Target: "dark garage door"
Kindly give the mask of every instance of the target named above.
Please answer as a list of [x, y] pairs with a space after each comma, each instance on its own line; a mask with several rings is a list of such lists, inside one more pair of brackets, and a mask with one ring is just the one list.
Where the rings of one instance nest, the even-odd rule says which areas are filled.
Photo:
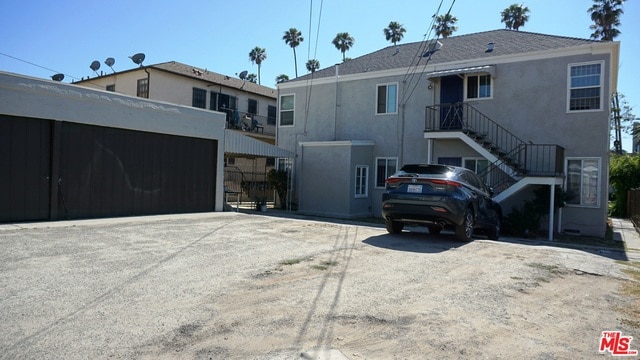
[[50, 191], [49, 187], [50, 165], [50, 143], [51, 121], [24, 118], [0, 115], [0, 221], [27, 221], [47, 220], [49, 216]]
[[71, 219], [214, 211], [218, 142], [214, 140], [194, 138], [47, 120], [0, 116], [0, 222]]
[[58, 200], [58, 218], [87, 218], [172, 213], [213, 211], [215, 206], [215, 196], [217, 141], [169, 135], [69, 123], [63, 123], [61, 133], [60, 169], [59, 173], [60, 193]]

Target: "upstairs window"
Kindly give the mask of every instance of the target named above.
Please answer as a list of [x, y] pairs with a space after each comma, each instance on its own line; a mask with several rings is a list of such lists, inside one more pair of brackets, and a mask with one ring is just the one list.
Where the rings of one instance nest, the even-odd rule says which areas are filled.
[[145, 78], [137, 80], [137, 97], [145, 98], [149, 98], [149, 91], [148, 78]]
[[270, 105], [269, 104], [268, 109], [267, 124], [271, 125], [275, 125], [276, 124], [277, 110], [276, 106]]
[[192, 99], [192, 106], [195, 107], [205, 109], [206, 107], [206, 103], [207, 91], [203, 89], [195, 88], [193, 88]]
[[248, 113], [256, 115], [258, 114], [258, 101], [253, 99], [248, 99]]
[[113, 85], [107, 85], [106, 87], [106, 91], [115, 92], [115, 84], [111, 84]]
[[477, 99], [492, 98], [492, 83], [490, 74], [483, 74], [481, 75], [470, 75], [466, 77], [466, 99]]
[[383, 84], [377, 86], [377, 105], [376, 114], [380, 114], [397, 113], [397, 84]]
[[294, 109], [295, 99], [294, 95], [284, 95], [280, 97], [280, 126], [294, 126]]
[[569, 65], [569, 97], [568, 111], [602, 110], [602, 62], [585, 64], [575, 65]]

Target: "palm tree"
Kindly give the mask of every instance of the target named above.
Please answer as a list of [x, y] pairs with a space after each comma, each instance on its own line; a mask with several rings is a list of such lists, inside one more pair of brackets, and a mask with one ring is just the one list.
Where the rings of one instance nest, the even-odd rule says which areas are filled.
[[261, 63], [267, 58], [266, 49], [256, 46], [255, 48], [251, 50], [249, 54], [250, 60], [258, 66], [258, 73], [257, 77], [258, 81], [258, 84], [260, 84], [260, 75]]
[[276, 79], [275, 78], [277, 84], [284, 82], [289, 80], [289, 76], [285, 74], [281, 74], [277, 76]]
[[444, 15], [438, 15], [436, 18], [436, 22], [433, 26], [433, 28], [436, 32], [436, 35], [445, 38], [449, 36], [454, 32], [459, 29], [454, 24], [459, 20], [454, 16], [448, 13]]
[[523, 27], [530, 17], [527, 14], [529, 11], [528, 7], [524, 6], [524, 4], [512, 4], [501, 12], [502, 17], [501, 22], [505, 23], [506, 29], [512, 29], [518, 31], [520, 27]]
[[332, 40], [332, 44], [339, 50], [340, 50], [343, 56], [343, 63], [346, 59], [345, 56], [345, 52], [349, 50], [354, 44], [355, 40], [352, 36], [350, 36], [348, 32], [343, 32], [337, 34], [335, 38]]
[[403, 38], [406, 30], [400, 23], [393, 21], [389, 23], [387, 28], [383, 29], [384, 34], [387, 41], [391, 41], [394, 46]]
[[320, 64], [318, 60], [314, 59], [309, 59], [306, 64], [306, 68], [309, 72], [313, 73], [320, 68]]
[[593, 0], [593, 5], [587, 10], [595, 24], [590, 26], [590, 29], [594, 31], [590, 37], [595, 40], [611, 41], [622, 33], [616, 28], [621, 25], [620, 21], [620, 17], [624, 12], [622, 8], [624, 0]]
[[297, 67], [297, 63], [296, 48], [304, 39], [301, 32], [294, 28], [290, 28], [289, 30], [284, 32], [283, 40], [293, 49], [294, 58], [295, 74], [298, 78]]
[[257, 83], [258, 76], [254, 73], [251, 73], [246, 76], [245, 80], [250, 82], [253, 83]]

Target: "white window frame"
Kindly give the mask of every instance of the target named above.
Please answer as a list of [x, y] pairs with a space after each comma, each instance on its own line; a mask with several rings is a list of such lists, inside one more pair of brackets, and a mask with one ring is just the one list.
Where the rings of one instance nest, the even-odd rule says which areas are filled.
[[[379, 177], [378, 170], [378, 164], [379, 160], [384, 160], [385, 162], [385, 175], [384, 179], [388, 178], [391, 175], [399, 170], [398, 158], [396, 157], [377, 157], [375, 160], [375, 188], [380, 189], [384, 189], [386, 186], [386, 184], [379, 185], [377, 181]], [[389, 161], [395, 161], [395, 170], [390, 172], [389, 169]]]
[[[579, 193], [576, 195], [579, 203], [567, 203], [567, 206], [575, 207], [596, 208], [601, 208], [601, 203], [600, 199], [601, 197], [602, 175], [603, 177], [602, 168], [602, 159], [595, 157], [571, 157], [566, 159], [565, 168], [566, 179], [565, 182], [565, 189], [569, 190], [569, 182], [572, 174], [569, 171], [569, 165], [570, 161], [581, 161], [579, 178], [580, 177]], [[597, 178], [593, 192], [595, 200], [595, 204], [588, 203], [585, 199], [585, 169], [584, 162], [587, 161], [597, 161]]]
[[[604, 61], [595, 61], [591, 62], [577, 63], [568, 64], [567, 73], [567, 100], [566, 109], [567, 113], [597, 112], [604, 110], [603, 98], [604, 84]], [[571, 72], [572, 68], [576, 67], [593, 65], [598, 63], [600, 66], [599, 82], [598, 86], [599, 90], [599, 105], [598, 109], [581, 109], [571, 110], [571, 90], [575, 89], [588, 88], [596, 88], [592, 85], [579, 87], [581, 86], [572, 87], [572, 79]]]
[[[284, 94], [280, 95], [278, 103], [279, 107], [278, 115], [278, 126], [281, 127], [291, 127], [295, 126], [295, 94]], [[282, 122], [282, 113], [284, 112], [291, 112], [292, 114], [292, 123], [283, 125], [281, 122]], [[285, 97], [292, 97], [293, 99], [293, 107], [290, 109], [284, 108], [282, 105], [282, 99]]]
[[356, 165], [355, 172], [354, 197], [357, 198], [368, 198], [368, 189], [369, 169], [369, 165]]
[[[493, 99], [494, 89], [494, 79], [490, 73], [478, 73], [474, 74], [469, 74], [465, 75], [464, 82], [464, 100], [489, 100]], [[478, 78], [477, 84], [478, 88], [477, 89], [478, 97], [468, 97], [468, 85], [469, 79], [474, 77]], [[489, 90], [490, 94], [487, 96], [481, 97], [480, 95], [481, 93], [480, 88], [481, 90], [480, 79], [482, 77], [488, 77], [490, 82], [489, 86]]]
[[[486, 161], [487, 163], [487, 167], [491, 167], [491, 163], [488, 159], [481, 157], [464, 157], [462, 160], [462, 166], [466, 168], [466, 162], [469, 161], [475, 161], [475, 165], [473, 169], [469, 169], [475, 173], [478, 174], [478, 161]], [[488, 187], [489, 181], [489, 174], [487, 173], [482, 179]]]
[[[381, 115], [398, 114], [398, 102], [399, 88], [397, 82], [390, 83], [386, 83], [376, 84], [375, 99], [375, 115]], [[378, 110], [379, 96], [380, 98], [379, 91], [380, 87], [386, 87], [386, 95], [384, 100], [385, 102], [385, 112], [379, 112]], [[390, 86], [394, 86], [395, 90], [394, 95], [394, 99], [393, 109], [389, 110], [390, 95], [389, 88]]]

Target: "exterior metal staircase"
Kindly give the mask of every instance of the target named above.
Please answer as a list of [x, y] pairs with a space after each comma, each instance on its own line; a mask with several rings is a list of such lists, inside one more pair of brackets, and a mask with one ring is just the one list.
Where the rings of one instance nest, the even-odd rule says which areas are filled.
[[477, 174], [487, 180], [488, 184], [494, 191], [494, 199], [500, 202], [530, 184], [561, 185], [563, 180], [564, 148], [558, 145], [548, 144], [534, 144], [523, 140], [467, 103], [456, 103], [454, 104], [439, 104], [426, 107], [425, 126], [425, 138], [434, 139], [448, 139], [455, 138], [463, 141], [491, 162], [490, 165]]

